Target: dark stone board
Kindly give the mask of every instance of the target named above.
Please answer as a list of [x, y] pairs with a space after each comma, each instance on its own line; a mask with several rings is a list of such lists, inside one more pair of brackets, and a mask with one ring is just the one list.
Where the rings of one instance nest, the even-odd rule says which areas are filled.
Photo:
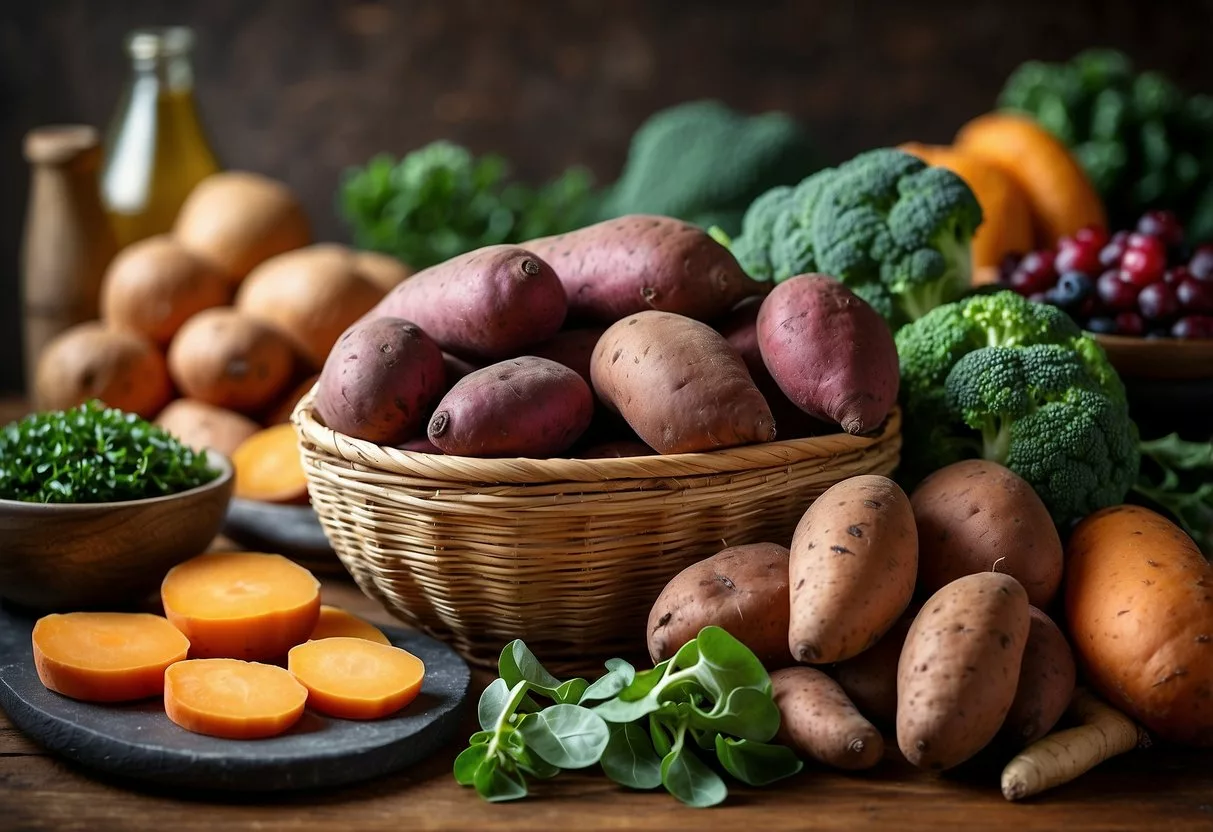
[[19, 729], [46, 748], [87, 767], [124, 779], [185, 789], [251, 792], [283, 791], [343, 785], [380, 776], [421, 761], [455, 737], [468, 693], [471, 672], [462, 657], [440, 642], [412, 631], [385, 629], [392, 643], [418, 656], [426, 665], [426, 675], [418, 698], [398, 714], [370, 722], [327, 718], [308, 710], [298, 724], [283, 736], [258, 740], [227, 740], [187, 732], [168, 720], [159, 699], [121, 705], [99, 705], [76, 701], [45, 689], [37, 676], [32, 657], [31, 634], [34, 619], [0, 608], [0, 706]]
[[308, 505], [279, 505], [236, 498], [230, 502], [222, 533], [237, 544], [251, 550], [279, 553], [303, 563], [310, 568], [319, 567], [323, 571], [344, 571], [314, 510]]

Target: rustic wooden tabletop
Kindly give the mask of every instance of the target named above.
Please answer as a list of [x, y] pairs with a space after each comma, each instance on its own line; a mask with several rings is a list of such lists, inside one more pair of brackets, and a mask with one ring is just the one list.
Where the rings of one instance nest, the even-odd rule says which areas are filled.
[[[706, 811], [686, 808], [664, 792], [636, 793], [616, 786], [601, 774], [568, 772], [532, 788], [531, 797], [517, 803], [489, 804], [455, 783], [450, 772], [459, 741], [412, 769], [352, 787], [283, 796], [240, 796], [170, 792], [107, 779], [49, 754], [18, 732], [0, 712], [0, 830], [191, 832], [381, 830], [524, 830], [538, 832], [561, 829], [690, 830], [714, 829], [791, 830], [853, 830], [877, 828], [900, 832], [912, 830], [1058, 830], [1082, 832], [1213, 830], [1213, 752], [1156, 747], [1115, 758], [1074, 782], [1023, 803], [1010, 804], [999, 795], [997, 769], [943, 777], [916, 771], [892, 749], [884, 763], [872, 772], [848, 775], [810, 767], [795, 778], [764, 790], [733, 786], [726, 804]], [[398, 623], [347, 580], [325, 580], [324, 600], [384, 624]], [[19, 405], [0, 402], [0, 424], [21, 411]], [[473, 676], [473, 702], [491, 677], [479, 672]], [[476, 730], [474, 708], [468, 708], [463, 737]]]

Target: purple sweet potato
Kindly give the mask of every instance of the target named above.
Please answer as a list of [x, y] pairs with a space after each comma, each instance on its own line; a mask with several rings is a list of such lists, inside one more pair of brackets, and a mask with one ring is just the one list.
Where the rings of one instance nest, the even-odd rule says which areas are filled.
[[794, 277], [779, 284], [763, 302], [757, 321], [759, 344], [764, 363], [783, 393], [805, 413], [839, 424], [849, 434], [863, 434], [880, 426], [897, 400], [899, 385], [899, 365], [895, 343], [889, 326], [873, 308], [840, 282], [824, 275], [811, 274]]
[[465, 376], [479, 368], [478, 366], [457, 356], [450, 353], [444, 352], [443, 357], [446, 373], [446, 383], [448, 388]]
[[441, 349], [416, 323], [394, 317], [381, 317], [357, 322], [345, 331], [330, 352], [319, 376], [315, 410], [326, 425], [337, 432], [378, 444], [393, 445], [410, 440], [420, 431], [430, 407], [441, 395], [445, 385], [445, 371]]
[[626, 458], [642, 456], [652, 456], [655, 452], [649, 446], [637, 439], [633, 440], [623, 439], [588, 446], [582, 451], [576, 454], [574, 458], [588, 459]]
[[366, 317], [395, 316], [414, 321], [446, 351], [462, 357], [498, 360], [523, 353], [527, 347], [548, 339], [559, 331], [567, 315], [567, 303], [561, 281], [548, 263], [530, 251], [516, 246], [495, 245], [468, 252], [422, 271], [397, 285]]
[[586, 381], [587, 385], [591, 384], [590, 367], [594, 347], [604, 332], [605, 328], [581, 328], [561, 331], [550, 339], [528, 350], [528, 354], [552, 360], [574, 370]]
[[456, 383], [440, 401], [429, 423], [428, 437], [445, 454], [478, 457], [517, 457], [548, 458], [563, 453], [584, 433], [593, 416], [594, 402], [590, 388], [576, 372], [554, 361], [533, 356], [525, 356], [494, 364], [471, 373]]
[[1072, 650], [1061, 630], [1044, 612], [1034, 606], [1029, 608], [1029, 631], [1013, 702], [998, 736], [1000, 743], [1018, 750], [1045, 736], [1059, 721], [1069, 705], [1075, 689], [1077, 672]]
[[725, 339], [708, 325], [677, 314], [652, 310], [629, 316], [608, 328], [594, 350], [591, 375], [595, 391], [606, 406], [621, 414], [643, 442], [663, 454], [695, 452], [770, 441], [775, 437], [774, 421], [769, 406], [753, 382], [740, 357]]
[[765, 287], [745, 274], [730, 252], [697, 226], [677, 219], [653, 215], [635, 214], [604, 221], [570, 232], [527, 242], [523, 245], [551, 264], [565, 286], [571, 317], [608, 324], [643, 310], [662, 310], [701, 320], [715, 320], [744, 297], [764, 293]]

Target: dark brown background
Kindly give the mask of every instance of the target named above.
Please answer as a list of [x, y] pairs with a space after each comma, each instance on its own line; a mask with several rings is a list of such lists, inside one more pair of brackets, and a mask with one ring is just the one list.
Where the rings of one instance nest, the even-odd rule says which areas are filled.
[[989, 107], [1008, 71], [1026, 58], [1061, 59], [1090, 44], [1126, 49], [1141, 66], [1161, 69], [1191, 90], [1213, 91], [1213, 0], [1084, 3], [1065, 0], [879, 2], [672, 0], [383, 0], [216, 0], [188, 2], [169, 0], [7, 0], [0, 17], [0, 390], [19, 389], [17, 255], [28, 183], [19, 140], [34, 125], [64, 120], [106, 124], [128, 70], [121, 39], [139, 25], [183, 23], [195, 26], [198, 97], [215, 147], [226, 166], [253, 169], [284, 179], [301, 193], [323, 238], [345, 239], [332, 202], [340, 170], [382, 150], [398, 154], [435, 138], [448, 137], [479, 151], [500, 150], [528, 177], [547, 176], [576, 161], [588, 164], [604, 181], [617, 174], [631, 130], [655, 108], [690, 98], [715, 95], [744, 110], [784, 108], [805, 120], [830, 158], [839, 160], [861, 149], [911, 138], [944, 142], [965, 119]]

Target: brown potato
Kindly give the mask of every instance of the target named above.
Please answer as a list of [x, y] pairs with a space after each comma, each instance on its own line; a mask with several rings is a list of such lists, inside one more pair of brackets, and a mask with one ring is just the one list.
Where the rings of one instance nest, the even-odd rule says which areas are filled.
[[1008, 575], [988, 572], [962, 577], [946, 585], [928, 599], [910, 627], [898, 664], [897, 742], [907, 761], [922, 769], [947, 770], [973, 757], [992, 741], [1002, 726], [1013, 702], [1030, 626], [1029, 602], [1024, 586]]
[[903, 646], [917, 609], [912, 605], [882, 637], [869, 649], [831, 668], [830, 673], [862, 714], [875, 724], [891, 727], [895, 724], [897, 700], [897, 666]]
[[720, 334], [702, 322], [668, 312], [644, 311], [630, 316], [609, 327], [595, 345], [590, 368], [595, 392], [607, 407], [619, 413], [646, 444], [663, 454], [695, 452], [770, 441], [776, 436], [770, 408], [753, 382], [740, 357]]
[[786, 637], [788, 622], [788, 549], [775, 543], [755, 543], [729, 547], [714, 555], [685, 568], [666, 584], [650, 611], [647, 626], [649, 655], [655, 664], [670, 657], [708, 625], [715, 625], [724, 629], [752, 650], [768, 669], [790, 664], [792, 659], [787, 650]]
[[210, 448], [230, 457], [243, 442], [260, 430], [260, 425], [241, 414], [200, 401], [189, 399], [176, 399], [167, 405], [154, 422], [194, 450]]
[[34, 398], [36, 407], [41, 410], [68, 409], [96, 398], [108, 406], [137, 414], [144, 418], [153, 418], [172, 398], [172, 386], [163, 356], [151, 341], [136, 332], [113, 329], [98, 321], [79, 324], [64, 331], [46, 345], [38, 359], [34, 382]]
[[1028, 483], [1012, 471], [994, 462], [975, 459], [954, 463], [931, 474], [916, 487], [910, 497], [919, 536], [919, 588], [927, 595], [957, 578], [978, 572], [997, 571], [1013, 576], [1023, 584], [1033, 605], [1045, 608], [1057, 593], [1063, 576], [1063, 548], [1047, 508]]
[[871, 647], [902, 616], [913, 596], [917, 563], [916, 532], [908, 499], [895, 481], [880, 475], [859, 475], [834, 484], [812, 503], [798, 524], [792, 540], [790, 565], [791, 613], [788, 642], [792, 655], [800, 662], [821, 664], [844, 661]]
[[295, 355], [289, 342], [274, 329], [230, 307], [221, 307], [203, 311], [189, 320], [180, 330], [169, 348], [168, 361], [170, 373], [179, 390], [187, 397], [248, 414], [257, 412], [271, 405], [284, 391], [291, 381], [295, 365]]
[[226, 275], [230, 283], [237, 284], [256, 266], [274, 256], [307, 245], [310, 241], [310, 225], [301, 205], [291, 190], [282, 183], [256, 173], [241, 171], [224, 171], [208, 176], [193, 189], [178, 212], [172, 233], [185, 247], [215, 263]]
[[837, 682], [819, 670], [797, 665], [770, 673], [774, 700], [780, 711], [781, 723], [776, 741], [830, 766], [846, 770], [869, 769], [878, 764], [884, 756], [884, 742], [880, 731], [864, 718]]
[[1015, 697], [999, 735], [999, 739], [1008, 746], [1018, 749], [1026, 746], [1045, 736], [1060, 720], [1070, 703], [1075, 689], [1077, 672], [1074, 655], [1063, 633], [1047, 615], [1036, 607], [1031, 607], [1029, 633], [1022, 661]]
[[228, 304], [231, 292], [224, 274], [209, 261], [192, 253], [169, 235], [157, 235], [134, 243], [122, 250], [110, 263], [103, 278], [100, 301], [102, 319], [112, 327], [137, 332], [149, 338], [160, 347], [165, 347], [188, 319], [202, 310]]
[[385, 293], [389, 292], [397, 285], [412, 275], [415, 271], [395, 257], [375, 251], [355, 251], [353, 254], [357, 271], [375, 284]]
[[317, 370], [322, 367], [332, 347], [346, 330], [372, 308], [384, 295], [384, 290], [358, 272], [352, 250], [336, 244], [318, 244], [276, 256], [260, 265], [249, 274], [237, 293], [235, 304], [239, 310], [276, 328], [290, 341], [312, 369]]
[[292, 414], [300, 401], [315, 385], [319, 378], [319, 374], [314, 373], [309, 375], [293, 387], [272, 406], [261, 420], [264, 425], [269, 426], [289, 422]]

